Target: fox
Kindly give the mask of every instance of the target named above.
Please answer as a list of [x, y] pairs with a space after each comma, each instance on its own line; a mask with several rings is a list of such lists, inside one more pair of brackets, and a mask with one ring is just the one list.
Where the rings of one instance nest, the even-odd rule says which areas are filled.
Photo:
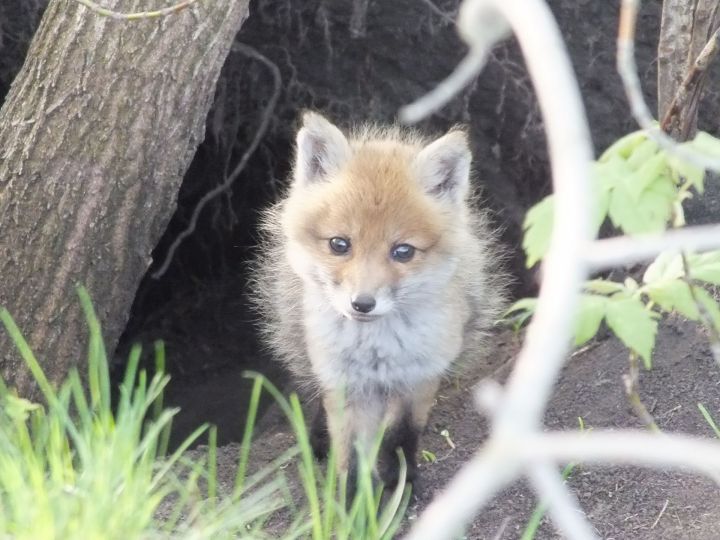
[[505, 280], [499, 270], [500, 251], [486, 211], [479, 210], [470, 180], [472, 157], [466, 131], [458, 126], [433, 141], [408, 128], [362, 125], [346, 133], [318, 112], [306, 111], [297, 134], [295, 158], [287, 191], [261, 215], [259, 256], [253, 278], [253, 301], [261, 316], [261, 334], [274, 355], [280, 359], [301, 384], [309, 385], [321, 401], [310, 431], [314, 453], [321, 458], [333, 447], [339, 473], [356, 474], [357, 449], [369, 449], [382, 426], [384, 432], [374, 472], [388, 486], [399, 479], [399, 449], [405, 454], [407, 482], [416, 483], [418, 440], [425, 427], [441, 381], [459, 364], [482, 353], [505, 300]]

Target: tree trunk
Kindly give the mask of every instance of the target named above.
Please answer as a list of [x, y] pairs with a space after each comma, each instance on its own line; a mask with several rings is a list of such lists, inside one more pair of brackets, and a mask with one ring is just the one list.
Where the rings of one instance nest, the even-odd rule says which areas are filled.
[[[204, 133], [205, 118], [212, 102], [216, 81], [234, 38], [248, 12], [248, 0], [216, 0], [201, 2], [194, 8], [161, 19], [120, 21], [104, 18], [70, 0], [52, 0], [31, 45], [24, 67], [16, 78], [0, 114], [0, 303], [14, 316], [51, 379], [58, 380], [83, 357], [87, 333], [75, 291], [76, 284], [86, 285], [93, 299], [110, 349], [114, 347], [126, 322], [134, 294], [151, 261], [150, 254], [172, 214], [182, 177]], [[0, 373], [22, 394], [33, 396], [34, 385], [6, 334], [0, 331]], [[105, 0], [102, 5], [110, 9], [148, 8], [147, 3]]]
[[[700, 53], [720, 23], [720, 2], [716, 0], [664, 0], [663, 7], [661, 29], [658, 50], [658, 117], [661, 121], [666, 117], [683, 82]], [[686, 140], [693, 137], [696, 131], [699, 101], [706, 81], [707, 71], [696, 71], [697, 80], [690, 81], [689, 92], [683, 96], [683, 100], [664, 127], [669, 134], [679, 140]]]

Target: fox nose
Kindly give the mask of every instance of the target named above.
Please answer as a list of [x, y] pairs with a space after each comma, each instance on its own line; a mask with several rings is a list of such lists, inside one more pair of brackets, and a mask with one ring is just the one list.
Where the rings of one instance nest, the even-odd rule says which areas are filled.
[[371, 295], [361, 294], [351, 301], [351, 304], [354, 310], [360, 313], [366, 314], [372, 311], [376, 305], [376, 301]]

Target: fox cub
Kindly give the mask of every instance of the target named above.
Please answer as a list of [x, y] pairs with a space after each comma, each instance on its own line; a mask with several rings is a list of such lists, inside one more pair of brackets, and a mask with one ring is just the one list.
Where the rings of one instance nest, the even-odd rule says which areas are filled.
[[264, 214], [260, 255], [254, 278], [255, 302], [264, 317], [262, 332], [271, 348], [295, 375], [318, 391], [323, 401], [311, 433], [316, 454], [323, 455], [329, 442], [334, 446], [340, 470], [354, 472], [356, 446], [368, 448], [383, 425], [386, 429], [376, 469], [384, 483], [397, 482], [397, 448], [402, 448], [408, 464], [408, 480], [415, 479], [418, 437], [425, 426], [440, 380], [458, 359], [477, 355], [502, 303], [502, 282], [496, 271], [492, 232], [471, 204], [470, 170], [471, 156], [465, 132], [456, 129], [431, 142], [397, 128], [364, 127], [347, 136], [322, 116], [308, 111], [297, 135], [297, 150], [291, 186], [283, 199]]

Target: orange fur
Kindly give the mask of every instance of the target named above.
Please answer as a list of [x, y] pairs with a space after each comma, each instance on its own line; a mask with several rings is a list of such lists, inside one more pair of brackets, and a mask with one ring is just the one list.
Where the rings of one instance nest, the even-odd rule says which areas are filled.
[[[262, 329], [268, 343], [293, 372], [321, 392], [328, 416], [328, 426], [342, 468], [349, 464], [353, 441], [369, 441], [377, 427], [386, 422], [401, 446], [411, 452], [425, 423], [441, 377], [461, 358], [471, 359], [479, 352], [502, 304], [503, 282], [494, 268], [498, 258], [493, 250], [493, 236], [482, 213], [472, 206], [469, 183], [470, 153], [465, 133], [456, 130], [432, 142], [400, 129], [363, 128], [348, 138], [323, 118], [310, 113], [298, 135], [298, 154], [293, 183], [285, 197], [265, 214], [263, 247], [254, 281], [257, 306], [266, 319]], [[404, 262], [390, 256], [394, 248], [402, 243], [415, 247], [414, 257]], [[377, 301], [369, 311], [353, 312], [355, 296], [372, 295]], [[341, 255], [332, 251], [330, 238], [346, 238], [351, 248]]]

